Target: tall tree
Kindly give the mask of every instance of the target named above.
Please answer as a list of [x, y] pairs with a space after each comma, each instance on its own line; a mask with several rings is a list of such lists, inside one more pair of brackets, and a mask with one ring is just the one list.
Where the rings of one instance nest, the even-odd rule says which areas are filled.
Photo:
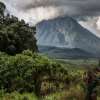
[[27, 25], [24, 20], [19, 21], [17, 17], [13, 16], [10, 16], [8, 13], [5, 17], [4, 15], [5, 5], [2, 3], [0, 3], [0, 10], [1, 14], [0, 19], [0, 51], [2, 51], [6, 52], [10, 54], [14, 54], [22, 52], [24, 50], [29, 49], [33, 51], [33, 52], [37, 51], [36, 40], [35, 35], [34, 37], [35, 33], [35, 27], [30, 27], [28, 23]]
[[1, 1], [0, 3], [0, 15], [4, 15], [4, 11], [6, 7]]

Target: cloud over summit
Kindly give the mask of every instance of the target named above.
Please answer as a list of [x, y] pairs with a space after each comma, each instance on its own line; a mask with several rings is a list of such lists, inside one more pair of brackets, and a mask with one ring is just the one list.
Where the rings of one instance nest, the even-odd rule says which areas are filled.
[[23, 18], [24, 19], [28, 22], [33, 21], [35, 23], [36, 23], [44, 19], [48, 19], [53, 18], [59, 16], [69, 15], [70, 16], [79, 16], [77, 15], [84, 16], [82, 15], [95, 16], [100, 15], [100, 0], [2, 0], [6, 3], [7, 7], [11, 14], [13, 14], [19, 17], [19, 18]]

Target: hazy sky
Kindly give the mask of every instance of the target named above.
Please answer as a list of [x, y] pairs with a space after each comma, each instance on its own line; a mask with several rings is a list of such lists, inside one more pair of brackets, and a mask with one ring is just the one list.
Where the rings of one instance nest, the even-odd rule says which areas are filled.
[[77, 15], [84, 16], [98, 16], [97, 19], [98, 20], [90, 21], [89, 19], [88, 24], [80, 23], [84, 25], [89, 25], [89, 23], [91, 24], [95, 23], [96, 25], [95, 27], [98, 29], [100, 29], [100, 0], [0, 0], [3, 1], [6, 3], [7, 8], [11, 14], [12, 14], [20, 18], [21, 19], [25, 19], [27, 23], [28, 22], [32, 23], [34, 24], [42, 20], [47, 19], [54, 18], [54, 17], [67, 15], [72, 16], [79, 16]]

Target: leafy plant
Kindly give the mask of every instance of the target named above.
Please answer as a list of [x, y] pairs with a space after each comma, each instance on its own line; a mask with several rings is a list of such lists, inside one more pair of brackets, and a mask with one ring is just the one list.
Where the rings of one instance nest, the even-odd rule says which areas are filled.
[[[34, 91], [38, 93], [36, 94], [40, 94], [41, 90], [42, 81], [43, 83], [46, 76], [49, 84], [50, 84], [54, 81], [56, 85], [58, 81], [65, 82], [65, 83], [68, 82], [69, 79], [68, 75], [67, 70], [66, 70], [59, 64], [51, 60], [44, 56], [38, 55], [40, 54], [33, 53], [29, 50], [26, 50], [25, 52], [24, 50], [22, 54], [18, 54], [14, 56], [11, 56], [4, 53], [0, 53], [0, 88], [4, 87], [4, 89], [5, 89], [9, 92], [16, 91], [14, 90], [21, 92], [29, 91], [30, 92]], [[51, 83], [50, 83], [50, 81], [48, 80], [51, 80]], [[49, 90], [49, 87], [48, 88]]]

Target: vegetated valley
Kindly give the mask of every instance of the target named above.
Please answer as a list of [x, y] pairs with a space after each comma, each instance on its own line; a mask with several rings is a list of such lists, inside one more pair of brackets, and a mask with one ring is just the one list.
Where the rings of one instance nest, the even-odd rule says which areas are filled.
[[24, 20], [20, 21], [17, 17], [9, 15], [10, 14], [4, 15], [4, 13], [6, 6], [2, 3], [0, 1], [0, 100], [100, 100], [100, 69], [99, 60], [97, 59], [79, 59], [75, 60], [75, 59], [71, 60], [67, 59], [66, 60], [60, 59], [53, 59], [47, 57], [47, 56], [38, 53], [38, 48], [36, 44], [36, 40], [35, 35], [36, 28], [28, 25], [29, 24], [26, 24]]

